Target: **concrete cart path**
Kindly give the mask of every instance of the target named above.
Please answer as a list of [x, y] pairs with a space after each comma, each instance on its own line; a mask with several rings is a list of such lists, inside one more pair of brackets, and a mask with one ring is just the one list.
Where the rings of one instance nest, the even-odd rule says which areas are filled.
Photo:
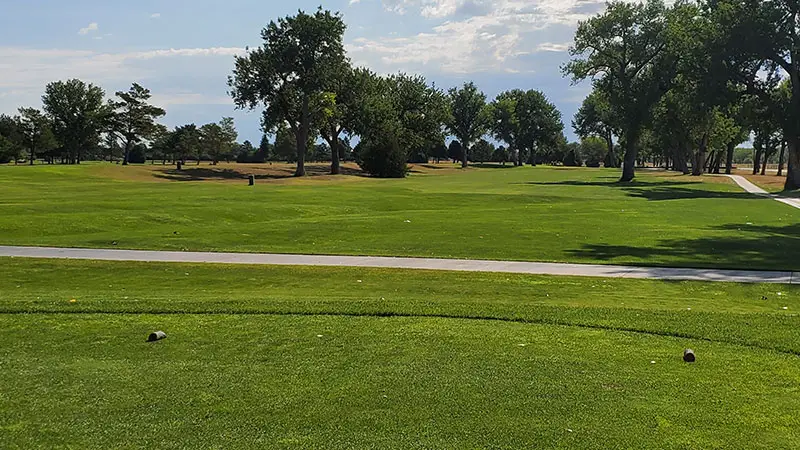
[[736, 175], [724, 175], [730, 178], [746, 191], [750, 193], [775, 199], [775, 200], [790, 206], [800, 209], [800, 199], [782, 197], [779, 195], [772, 194], [754, 184], [742, 176]]
[[187, 252], [30, 247], [0, 246], [0, 257], [40, 258], [181, 263], [205, 263], [271, 265], [349, 267], [440, 270], [445, 271], [490, 272], [544, 275], [667, 280], [684, 280], [751, 283], [800, 284], [800, 273], [773, 271], [671, 268], [525, 262], [384, 257], [336, 256], [236, 253]]

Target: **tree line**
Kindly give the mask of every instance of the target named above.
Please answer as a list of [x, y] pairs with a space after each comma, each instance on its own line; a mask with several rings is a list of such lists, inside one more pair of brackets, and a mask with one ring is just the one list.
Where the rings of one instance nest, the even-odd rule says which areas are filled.
[[[679, 1], [669, 8], [660, 0], [636, 3], [615, 1], [608, 4], [605, 11], [579, 24], [571, 52], [573, 59], [561, 69], [576, 82], [590, 79], [594, 90], [584, 102], [573, 124], [578, 136], [601, 138], [607, 145], [606, 166], [623, 167], [622, 182], [633, 180], [637, 162], [652, 160], [678, 171], [700, 175], [705, 172], [731, 171], [737, 146], [753, 137], [755, 171], [764, 170], [767, 162], [777, 156], [780, 174], [787, 168], [786, 190], [797, 189], [800, 185], [800, 16], [800, 3], [793, 0], [754, 1], [750, 0], [719, 0]], [[616, 152], [615, 141], [622, 150]]]
[[[518, 164], [563, 161], [566, 145], [561, 114], [540, 90], [513, 90], [499, 94], [492, 102], [471, 82], [444, 92], [422, 76], [399, 73], [383, 77], [365, 68], [353, 67], [344, 50], [343, 35], [346, 27], [340, 14], [320, 9], [312, 14], [301, 12], [269, 23], [262, 31], [263, 44], [235, 60], [235, 68], [227, 84], [238, 108], [263, 109], [262, 127], [265, 134], [257, 149], [249, 140], [239, 145], [232, 118], [201, 126], [187, 124], [170, 130], [157, 122], [166, 112], [150, 103], [151, 91], [134, 83], [129, 91], [118, 92], [108, 101], [102, 88], [79, 80], [49, 83], [42, 98], [43, 111], [22, 107], [17, 116], [0, 115], [0, 156], [0, 162], [17, 161], [24, 155], [32, 165], [38, 158], [50, 163], [78, 164], [87, 158], [113, 160], [118, 154], [123, 165], [146, 160], [176, 163], [193, 160], [256, 162], [279, 160], [297, 163], [296, 176], [305, 175], [306, 160], [331, 161], [331, 174], [340, 174], [342, 160], [356, 160], [365, 172], [381, 177], [405, 177], [408, 162], [426, 162], [432, 158], [458, 160], [465, 168], [469, 161]], [[496, 147], [492, 138], [505, 144]]]
[[186, 162], [187, 158], [257, 162], [280, 159], [297, 163], [296, 175], [303, 176], [307, 159], [331, 161], [331, 173], [340, 174], [342, 160], [356, 160], [367, 173], [383, 177], [404, 177], [408, 163], [451, 158], [466, 167], [469, 161], [622, 167], [622, 182], [633, 180], [636, 166], [647, 161], [693, 175], [732, 169], [737, 146], [753, 137], [755, 171], [764, 170], [768, 161], [778, 160], [779, 172], [787, 171], [786, 189], [797, 189], [800, 182], [800, 56], [800, 5], [788, 0], [757, 2], [750, 0], [682, 0], [667, 8], [662, 0], [638, 2], [613, 1], [599, 14], [579, 24], [571, 50], [572, 59], [561, 71], [576, 82], [591, 80], [593, 89], [571, 123], [582, 142], [567, 144], [561, 113], [540, 90], [504, 91], [491, 100], [472, 82], [444, 91], [421, 76], [402, 73], [384, 76], [351, 64], [342, 42], [346, 26], [340, 14], [321, 9], [311, 14], [302, 12], [270, 22], [261, 32], [262, 44], [236, 59], [228, 90], [238, 109], [263, 110], [262, 129], [275, 140], [272, 144], [265, 135], [257, 149], [249, 142], [238, 144], [231, 118], [199, 127], [191, 124], [168, 130], [155, 122], [165, 111], [149, 104], [150, 92], [137, 84], [104, 103], [102, 89], [76, 80], [48, 84], [43, 100], [44, 111], [23, 107], [16, 117], [0, 116], [0, 154], [27, 149], [33, 161], [38, 153], [48, 160], [77, 164], [104, 135], [109, 147], [120, 146], [124, 165], [144, 147], [152, 159]]
[[[331, 174], [340, 174], [340, 163], [351, 140], [359, 139], [351, 154], [366, 172], [383, 177], [403, 177], [407, 162], [425, 162], [429, 159], [459, 159], [465, 168], [469, 161], [509, 161], [519, 165], [554, 155], [550, 150], [566, 145], [560, 111], [540, 92], [516, 90], [502, 93], [491, 102], [472, 82], [444, 92], [421, 76], [402, 73], [382, 77], [366, 68], [353, 67], [346, 54], [342, 39], [346, 28], [340, 14], [320, 9], [311, 15], [303, 12], [271, 22], [262, 32], [263, 45], [236, 59], [235, 68], [229, 79], [230, 94], [239, 108], [254, 110], [263, 108], [262, 129], [271, 133], [291, 132], [296, 139], [296, 176], [304, 176], [306, 155], [311, 142], [323, 139], [331, 150]], [[501, 141], [506, 145], [496, 148], [486, 137]], [[448, 137], [456, 138], [449, 147], [444, 144]]]
[[188, 157], [196, 157], [199, 161], [202, 155], [215, 163], [223, 158], [230, 158], [238, 136], [232, 118], [224, 118], [218, 123], [211, 123], [198, 127], [193, 124], [176, 127], [173, 131], [156, 121], [167, 113], [149, 102], [152, 96], [149, 90], [136, 83], [127, 91], [116, 92], [114, 98], [106, 100], [104, 89], [77, 79], [49, 83], [42, 98], [43, 110], [21, 107], [16, 116], [0, 115], [0, 163], [17, 162], [24, 157], [32, 166], [37, 159], [49, 163], [78, 164], [85, 160], [113, 160], [118, 158], [124, 166], [132, 162], [143, 163], [147, 158], [186, 162]]

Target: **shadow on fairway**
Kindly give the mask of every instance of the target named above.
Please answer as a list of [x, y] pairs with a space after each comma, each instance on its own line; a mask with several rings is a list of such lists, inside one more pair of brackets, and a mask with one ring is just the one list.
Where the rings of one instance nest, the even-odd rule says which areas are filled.
[[757, 266], [779, 271], [800, 271], [800, 261], [794, 255], [800, 254], [800, 223], [783, 227], [736, 224], [727, 224], [711, 228], [711, 230], [728, 233], [730, 235], [684, 240], [663, 240], [651, 246], [643, 247], [599, 244], [586, 244], [581, 249], [569, 250], [569, 254], [576, 257], [606, 261], [613, 264], [619, 257], [630, 263], [631, 259], [643, 262], [667, 259], [666, 265], [679, 263], [684, 266], [721, 269], [749, 267]]
[[[247, 180], [250, 174], [230, 169], [219, 169], [204, 167], [185, 167], [181, 170], [173, 169], [169, 169], [153, 173], [153, 177], [175, 181], [199, 181], [222, 180]], [[283, 179], [292, 178], [294, 175], [294, 169], [275, 169], [274, 173], [264, 174], [254, 173], [255, 179], [266, 180]], [[321, 176], [330, 175], [330, 168], [321, 166], [308, 166], [306, 169], [307, 176]], [[345, 167], [341, 167], [341, 175], [354, 176], [364, 176], [363, 172]]]
[[675, 187], [658, 187], [647, 189], [642, 189], [632, 188], [623, 190], [631, 197], [647, 199], [649, 201], [661, 201], [691, 199], [756, 199], [761, 197], [745, 192], [734, 192], [712, 191], [697, 189], [690, 189]]
[[498, 163], [484, 163], [480, 164], [470, 164], [471, 167], [473, 167], [485, 169], [512, 169], [516, 167], [512, 164], [503, 165]]
[[[623, 191], [630, 197], [646, 199], [650, 201], [659, 201], [693, 199], [751, 199], [760, 197], [746, 192], [736, 192], [714, 191], [702, 189], [702, 184], [697, 182], [671, 181], [641, 182], [637, 181], [626, 183], [615, 181], [611, 182], [597, 181], [562, 181], [558, 182], [527, 182], [518, 184], [543, 186], [602, 187], [615, 188]], [[688, 187], [694, 185], [694, 189]]]
[[598, 187], [621, 188], [623, 189], [641, 187], [670, 186], [679, 186], [696, 185], [699, 183], [691, 182], [668, 181], [646, 182], [635, 181], [626, 183], [619, 182], [617, 177], [605, 177], [604, 179], [615, 181], [569, 181], [547, 182], [526, 182], [517, 184], [524, 185], [553, 186], [568, 186], [579, 187], [583, 186], [590, 187]]

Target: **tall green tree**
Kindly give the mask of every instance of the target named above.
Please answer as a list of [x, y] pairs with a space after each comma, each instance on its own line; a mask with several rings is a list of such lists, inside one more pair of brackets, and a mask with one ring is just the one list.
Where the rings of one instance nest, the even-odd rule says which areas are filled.
[[616, 154], [615, 150], [614, 137], [617, 133], [616, 119], [614, 115], [606, 93], [599, 90], [595, 89], [584, 101], [581, 107], [574, 117], [573, 124], [573, 128], [576, 134], [583, 139], [585, 139], [593, 136], [602, 138], [606, 143], [607, 151], [604, 161], [606, 167], [620, 168], [620, 159]]
[[667, 28], [666, 8], [662, 0], [647, 0], [647, 3], [610, 2], [604, 12], [579, 24], [574, 43], [569, 52], [575, 58], [563, 67], [562, 71], [576, 82], [593, 78], [596, 87], [607, 93], [615, 115], [619, 120], [619, 126], [625, 147], [624, 164], [621, 181], [628, 182], [634, 179], [639, 139], [653, 107], [669, 88], [668, 83], [674, 71], [674, 64], [667, 54], [666, 32]]
[[506, 143], [507, 147], [507, 154], [516, 165], [521, 165], [522, 161], [520, 157], [520, 126], [518, 114], [518, 107], [519, 101], [526, 93], [521, 90], [517, 89], [500, 93], [489, 106], [491, 121], [491, 131], [495, 138]]
[[77, 79], [54, 82], [47, 85], [42, 99], [44, 110], [52, 120], [54, 134], [59, 143], [64, 147], [67, 161], [72, 164], [80, 163], [84, 153], [87, 149], [95, 147], [99, 142], [100, 134], [108, 120], [109, 111], [103, 101], [105, 93], [101, 88], [90, 83], [89, 84]]
[[390, 121], [395, 122], [399, 146], [409, 155], [418, 151], [426, 151], [432, 148], [444, 139], [442, 130], [448, 117], [447, 101], [444, 93], [433, 84], [429, 85], [426, 79], [419, 75], [411, 75], [400, 73], [391, 76], [384, 80], [383, 86], [388, 97], [383, 99], [388, 101], [392, 115]]
[[360, 116], [363, 112], [363, 106], [368, 96], [375, 94], [375, 89], [378, 82], [376, 75], [367, 69], [361, 68], [354, 69], [348, 64], [343, 64], [335, 68], [336, 72], [331, 74], [327, 88], [329, 94], [326, 104], [328, 108], [326, 112], [322, 114], [318, 122], [319, 134], [330, 145], [331, 155], [331, 174], [335, 175], [340, 174], [341, 160], [345, 152], [345, 147], [342, 137], [343, 133], [354, 134], [358, 128]]
[[516, 112], [519, 128], [519, 134], [518, 139], [520, 147], [528, 152], [531, 164], [535, 164], [537, 153], [543, 154], [553, 150], [565, 144], [564, 129], [561, 113], [554, 104], [550, 102], [541, 91], [529, 90], [518, 100]]
[[296, 162], [298, 153], [297, 150], [297, 141], [291, 129], [284, 125], [279, 125], [276, 130], [275, 135], [276, 135], [274, 148], [275, 156], [281, 160], [288, 162]]
[[470, 155], [471, 160], [482, 164], [486, 162], [491, 160], [493, 155], [496, 150], [495, 146], [491, 143], [484, 139], [479, 139], [473, 146]]
[[315, 14], [308, 14], [301, 11], [296, 15], [273, 21], [262, 31], [263, 45], [242, 57], [237, 57], [233, 74], [229, 79], [230, 93], [238, 107], [254, 109], [262, 104], [266, 109], [262, 120], [265, 131], [274, 131], [279, 124], [286, 123], [295, 135], [298, 154], [296, 176], [304, 176], [306, 149], [313, 123], [328, 112], [329, 108], [322, 100], [331, 84], [330, 79], [336, 76], [339, 68], [347, 64], [343, 42], [343, 35], [346, 27], [340, 15], [320, 9]]
[[233, 118], [225, 117], [218, 123], [212, 123], [204, 125], [199, 129], [200, 137], [200, 144], [203, 150], [211, 157], [213, 165], [217, 165], [220, 159], [231, 154], [236, 145], [236, 141], [238, 137]]
[[173, 133], [171, 142], [172, 148], [172, 152], [175, 156], [175, 159], [185, 165], [187, 159], [192, 155], [197, 155], [197, 161], [199, 165], [199, 154], [201, 142], [201, 132], [195, 124], [188, 124], [182, 126], [176, 127]]
[[469, 154], [472, 144], [483, 137], [489, 130], [491, 123], [491, 114], [486, 102], [486, 95], [478, 89], [472, 81], [464, 84], [461, 88], [453, 88], [449, 90], [448, 95], [450, 114], [446, 124], [449, 132], [462, 143], [462, 168], [468, 167]]
[[138, 144], [145, 140], [151, 139], [158, 128], [156, 121], [167, 113], [164, 109], [152, 105], [148, 102], [152, 98], [151, 91], [134, 82], [128, 91], [118, 91], [115, 95], [119, 99], [110, 101], [109, 105], [111, 112], [108, 118], [111, 130], [121, 138], [124, 144], [124, 151], [122, 165], [128, 165], [130, 152]]
[[53, 134], [50, 121], [40, 110], [32, 108], [19, 108], [20, 115], [18, 119], [18, 128], [22, 136], [22, 143], [29, 153], [29, 164], [33, 166], [38, 152], [47, 152], [57, 147], [57, 143]]
[[[742, 85], [750, 94], [758, 97], [779, 119], [788, 148], [788, 169], [785, 189], [792, 190], [800, 188], [800, 50], [800, 3], [794, 0], [757, 1], [753, 0], [715, 0], [706, 2], [705, 11], [711, 21], [725, 33], [723, 43], [730, 51], [728, 68], [731, 80]], [[788, 79], [788, 90], [785, 104], [773, 94], [783, 81]]]
[[269, 139], [269, 137], [267, 134], [263, 134], [258, 148], [258, 153], [262, 156], [264, 161], [268, 161], [272, 159], [273, 155], [273, 146]]
[[16, 165], [23, 150], [22, 141], [22, 133], [19, 127], [19, 118], [3, 114], [0, 114], [0, 160], [8, 162], [13, 160]]

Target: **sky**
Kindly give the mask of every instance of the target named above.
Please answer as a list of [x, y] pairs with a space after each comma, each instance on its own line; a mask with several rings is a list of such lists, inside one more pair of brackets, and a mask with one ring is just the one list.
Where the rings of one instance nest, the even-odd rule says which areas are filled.
[[103, 87], [108, 96], [137, 82], [153, 92], [153, 103], [168, 110], [162, 122], [171, 127], [188, 123], [203, 124], [234, 116], [242, 140], [260, 141], [260, 111], [237, 111], [228, 95], [227, 78], [232, 72], [235, 55], [244, 54], [245, 48], [260, 46], [260, 30], [271, 20], [295, 13], [299, 9], [311, 12], [319, 6], [341, 13], [348, 26], [344, 41], [353, 65], [366, 66], [381, 74], [403, 72], [421, 74], [444, 90], [473, 80], [491, 99], [502, 91], [516, 88], [541, 90], [561, 109], [568, 137], [574, 139], [570, 121], [592, 86], [586, 82], [575, 86], [561, 75], [560, 66], [569, 59], [568, 49], [578, 22], [604, 9], [604, 0], [337, 0], [325, 1], [229, 0], [224, 2], [205, 0], [141, 0], [133, 2], [99, 0], [4, 0], [0, 6], [0, 113], [14, 114], [19, 106], [40, 107], [45, 84], [76, 77]]

